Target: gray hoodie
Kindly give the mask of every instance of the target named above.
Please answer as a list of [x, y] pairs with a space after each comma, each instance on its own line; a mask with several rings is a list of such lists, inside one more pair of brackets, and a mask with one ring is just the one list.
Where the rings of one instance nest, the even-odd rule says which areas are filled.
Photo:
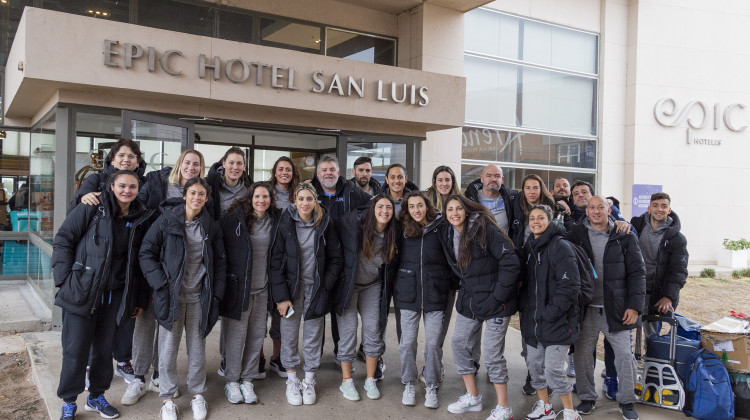
[[650, 220], [650, 214], [647, 214], [645, 218], [646, 223], [639, 237], [639, 243], [646, 268], [646, 278], [648, 282], [653, 280], [656, 272], [657, 258], [659, 245], [664, 234], [667, 228], [672, 225], [673, 221], [668, 215], [666, 221], [662, 224], [654, 232]]
[[231, 187], [225, 184], [225, 171], [223, 167], [216, 169], [220, 176], [219, 194], [220, 200], [220, 210], [222, 214], [234, 203], [234, 201], [242, 197], [247, 192], [247, 188], [241, 180], [236, 185]]
[[203, 260], [203, 251], [205, 234], [203, 228], [197, 219], [192, 222], [185, 222], [185, 231], [188, 248], [187, 251], [187, 261], [185, 261], [185, 273], [180, 288], [179, 297], [180, 301], [187, 303], [199, 302], [202, 284], [206, 273], [206, 269]]
[[309, 222], [303, 222], [300, 218], [296, 206], [292, 203], [288, 208], [291, 217], [295, 222], [297, 236], [300, 253], [300, 261], [301, 265], [300, 278], [305, 285], [314, 285], [317, 270], [317, 261], [314, 250], [315, 242], [315, 221], [316, 213], [313, 211], [313, 216]]
[[583, 222], [588, 231], [588, 236], [591, 244], [593, 256], [593, 261], [594, 267], [598, 276], [594, 281], [594, 294], [590, 306], [603, 307], [604, 303], [603, 290], [603, 275], [604, 271], [603, 266], [603, 259], [606, 246], [611, 232], [614, 228], [614, 224], [610, 218], [609, 225], [605, 231], [601, 232], [592, 227], [588, 219]]

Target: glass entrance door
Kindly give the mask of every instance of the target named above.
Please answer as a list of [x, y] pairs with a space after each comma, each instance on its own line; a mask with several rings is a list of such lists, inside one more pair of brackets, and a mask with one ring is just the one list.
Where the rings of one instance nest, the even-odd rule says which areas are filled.
[[144, 113], [129, 111], [122, 111], [122, 132], [124, 137], [130, 138], [138, 143], [147, 165], [146, 173], [174, 165], [182, 151], [192, 148], [195, 135], [195, 125], [191, 122]]

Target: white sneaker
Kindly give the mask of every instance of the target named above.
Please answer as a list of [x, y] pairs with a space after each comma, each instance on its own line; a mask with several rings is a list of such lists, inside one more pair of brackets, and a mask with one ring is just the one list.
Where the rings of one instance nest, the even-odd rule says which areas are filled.
[[162, 404], [161, 412], [161, 416], [162, 420], [177, 420], [178, 408], [176, 404], [170, 400]]
[[286, 384], [286, 396], [289, 404], [296, 406], [302, 405], [303, 401], [301, 390], [301, 384], [299, 380], [287, 379]]
[[144, 382], [137, 378], [129, 384], [121, 400], [121, 405], [132, 405], [136, 404], [141, 397], [148, 391]]
[[339, 388], [343, 395], [347, 400], [354, 401], [358, 401], [361, 399], [359, 394], [355, 386], [352, 377], [341, 383]]
[[542, 401], [538, 400], [534, 405], [531, 413], [527, 415], [526, 420], [554, 420], [556, 417], [556, 413], [555, 413], [551, 404], [546, 404]]
[[306, 379], [302, 381], [302, 393], [303, 403], [306, 405], [311, 405], [315, 404], [317, 399], [315, 389], [314, 387], [316, 383], [314, 379], [310, 380]]
[[367, 391], [367, 395], [369, 399], [379, 399], [381, 396], [379, 389], [378, 391], [376, 380], [373, 378], [367, 378], [364, 385], [364, 389]]
[[406, 383], [405, 386], [402, 398], [402, 404], [408, 406], [412, 406], [416, 405], [415, 392], [415, 386], [411, 383]]
[[581, 417], [578, 412], [574, 409], [564, 409], [563, 412], [563, 420], [581, 420]]
[[513, 416], [512, 409], [504, 407], [498, 404], [495, 409], [492, 410], [490, 416], [487, 417], [486, 420], [513, 420]]
[[456, 414], [460, 414], [468, 412], [478, 412], [482, 411], [482, 396], [481, 394], [475, 397], [468, 392], [460, 397], [459, 397], [458, 401], [451, 404], [447, 408], [449, 412]]
[[239, 383], [235, 382], [228, 382], [225, 386], [225, 394], [227, 398], [230, 403], [235, 404], [239, 403], [243, 401], [243, 396], [241, 392]]
[[425, 391], [425, 399], [424, 406], [428, 408], [432, 408], [434, 409], [438, 408], [437, 385], [432, 387], [427, 387]]
[[240, 385], [240, 390], [244, 399], [245, 404], [257, 404], [258, 398], [254, 391], [254, 386], [252, 382], [248, 381], [243, 381]]
[[207, 415], [207, 403], [202, 395], [198, 394], [191, 400], [191, 406], [194, 420], [204, 420]]

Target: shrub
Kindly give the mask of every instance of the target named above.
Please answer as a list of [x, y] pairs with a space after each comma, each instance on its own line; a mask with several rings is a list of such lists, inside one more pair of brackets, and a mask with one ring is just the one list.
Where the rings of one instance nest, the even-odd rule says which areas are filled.
[[709, 268], [704, 268], [700, 273], [700, 277], [709, 278], [715, 278], [716, 276], [716, 274], [715, 269]]
[[738, 240], [730, 240], [726, 237], [723, 242], [724, 248], [730, 250], [739, 250], [750, 249], [750, 241], [743, 238], [741, 238]]
[[732, 273], [732, 277], [736, 279], [738, 279], [744, 277], [750, 277], [750, 268], [747, 268], [739, 270], [734, 270]]

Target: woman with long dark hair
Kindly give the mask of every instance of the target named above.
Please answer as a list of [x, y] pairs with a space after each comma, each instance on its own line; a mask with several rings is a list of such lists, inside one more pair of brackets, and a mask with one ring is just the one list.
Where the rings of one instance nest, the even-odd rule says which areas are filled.
[[333, 306], [337, 314], [339, 334], [338, 358], [341, 362], [342, 382], [340, 389], [346, 399], [356, 401], [360, 399], [351, 376], [352, 364], [356, 357], [356, 348], [358, 324], [358, 313], [362, 320], [362, 345], [366, 363], [366, 378], [364, 386], [369, 399], [380, 399], [375, 377], [378, 361], [385, 349], [382, 333], [387, 321], [387, 292], [394, 277], [397, 267], [397, 250], [396, 245], [399, 229], [395, 217], [392, 199], [380, 193], [374, 197], [366, 208], [360, 208], [346, 214], [341, 220], [339, 231], [344, 255], [344, 274], [336, 289]]
[[234, 203], [218, 221], [222, 230], [227, 260], [227, 279], [224, 298], [220, 313], [222, 317], [222, 333], [225, 338], [226, 365], [223, 373], [226, 381], [225, 394], [230, 403], [241, 403], [254, 404], [258, 401], [252, 382], [258, 375], [260, 351], [266, 334], [269, 286], [268, 279], [268, 264], [270, 253], [278, 228], [281, 211], [275, 205], [275, 198], [272, 185], [268, 182], [258, 182], [251, 185], [246, 194]]
[[516, 248], [521, 249], [531, 234], [527, 221], [530, 212], [533, 206], [543, 204], [555, 208], [555, 203], [554, 198], [547, 188], [541, 177], [535, 174], [531, 174], [524, 177], [522, 181], [522, 190], [520, 196], [515, 201], [513, 215], [514, 219], [512, 223], [513, 241]]
[[91, 368], [89, 392], [86, 402], [86, 411], [98, 411], [103, 418], [116, 418], [120, 413], [104, 398], [104, 393], [109, 387], [113, 376], [112, 349], [117, 327], [130, 318], [139, 316], [148, 304], [148, 290], [138, 264], [137, 251], [148, 228], [152, 210], [148, 210], [136, 199], [139, 183], [137, 175], [130, 171], [121, 170], [111, 173], [108, 190], [98, 195], [99, 206], [79, 204], [69, 214], [55, 236], [51, 261], [55, 283], [59, 290], [55, 297], [55, 304], [63, 309], [62, 337], [63, 361], [57, 394], [64, 401], [61, 419], [75, 418], [77, 396], [84, 391], [87, 364], [90, 360]]
[[467, 392], [447, 408], [452, 413], [462, 413], [482, 410], [482, 397], [477, 388], [474, 362], [477, 358], [473, 350], [473, 337], [480, 334], [484, 325], [484, 343], [483, 356], [490, 380], [494, 385], [498, 403], [487, 420], [508, 420], [512, 418], [512, 411], [508, 403], [507, 392], [508, 373], [504, 356], [505, 338], [510, 318], [517, 310], [516, 293], [520, 275], [520, 265], [510, 238], [498, 227], [493, 216], [485, 207], [462, 196], [450, 196], [446, 204], [446, 217], [452, 227], [444, 238], [444, 243], [449, 250], [448, 254], [455, 272], [462, 279], [456, 302], [457, 314], [452, 341], [453, 355], [458, 371], [462, 376]]
[[205, 208], [211, 190], [205, 180], [195, 177], [186, 182], [183, 189], [183, 202], [169, 207], [149, 229], [140, 251], [141, 267], [152, 289], [154, 312], [159, 325], [158, 341], [160, 374], [159, 383], [159, 393], [163, 401], [161, 416], [163, 420], [173, 420], [177, 418], [177, 407], [173, 401], [177, 386], [177, 355], [184, 328], [188, 359], [187, 387], [189, 393], [193, 395], [191, 406], [194, 419], [201, 420], [207, 416], [207, 406], [203, 394], [206, 390], [205, 339], [218, 319], [219, 303], [224, 296], [226, 269], [226, 264], [221, 230]]
[[522, 335], [527, 349], [526, 363], [531, 377], [531, 384], [539, 398], [527, 418], [531, 419], [554, 418], [555, 414], [547, 390], [548, 385], [559, 396], [564, 408], [564, 420], [581, 420], [578, 412], [574, 409], [571, 395], [572, 387], [567, 378], [565, 365], [569, 348], [577, 339], [580, 331], [578, 298], [580, 291], [580, 280], [576, 256], [570, 244], [565, 238], [565, 229], [552, 222], [552, 209], [546, 205], [534, 205], [529, 214], [528, 223], [533, 236], [527, 240], [522, 251], [522, 260], [525, 264], [520, 300], [524, 310], [520, 318]]
[[[342, 258], [339, 237], [327, 211], [318, 202], [315, 187], [307, 183], [300, 183], [295, 191], [294, 202], [282, 215], [272, 252], [270, 267], [270, 275], [273, 299], [282, 318], [281, 323], [281, 360], [287, 371], [286, 396], [290, 405], [310, 405], [316, 403], [315, 375], [320, 365], [326, 314], [330, 311], [330, 299], [342, 270]], [[301, 323], [305, 326], [302, 339], [305, 377], [303, 381], [298, 380], [296, 372], [300, 365], [299, 344]]]
[[454, 172], [449, 166], [441, 165], [436, 168], [433, 172], [432, 179], [432, 185], [426, 190], [426, 194], [436, 209], [442, 212], [444, 209], [444, 202], [452, 195], [461, 195], [461, 191]]
[[429, 408], [438, 408], [437, 389], [442, 378], [442, 346], [445, 336], [443, 332], [445, 326], [449, 323], [450, 317], [446, 318], [444, 312], [448, 306], [452, 308], [457, 282], [446, 256], [441, 240], [449, 227], [442, 214], [436, 211], [424, 193], [419, 191], [412, 191], [405, 196], [401, 219], [404, 233], [401, 239], [399, 268], [393, 288], [394, 307], [400, 312], [399, 320], [401, 333], [399, 344], [399, 354], [401, 361], [401, 381], [405, 386], [402, 398], [403, 405], [412, 406], [416, 404], [415, 385], [419, 374], [416, 363], [417, 341], [420, 319], [424, 318], [425, 342], [424, 355], [425, 363], [423, 375], [426, 386], [424, 405]]

